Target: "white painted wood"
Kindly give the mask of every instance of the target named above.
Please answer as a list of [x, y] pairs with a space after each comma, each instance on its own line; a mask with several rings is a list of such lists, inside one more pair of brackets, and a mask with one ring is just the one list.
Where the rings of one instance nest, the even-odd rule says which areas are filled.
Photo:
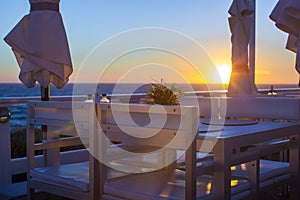
[[211, 117], [216, 118], [219, 116], [220, 110], [219, 111], [220, 107], [219, 105], [220, 103], [220, 98], [218, 97], [210, 97], [212, 98], [204, 97], [194, 97], [186, 96], [188, 97], [184, 97], [180, 98], [180, 104], [186, 106], [188, 105], [195, 106], [199, 107], [200, 116], [203, 117]]
[[[186, 170], [185, 199], [195, 199], [196, 195], [196, 144], [195, 140], [198, 129], [198, 125], [199, 111], [198, 107], [192, 106], [163, 106], [159, 105], [127, 104], [99, 104], [98, 115], [103, 132], [112, 140], [124, 143], [131, 146], [136, 146], [145, 145], [145, 148], [153, 146], [164, 146], [168, 145], [168, 148], [181, 149], [188, 149], [186, 153]], [[110, 191], [104, 189], [111, 186], [103, 183], [111, 181], [103, 179], [101, 188], [105, 193]], [[148, 137], [144, 134], [149, 130], [156, 133], [155, 135]], [[165, 170], [170, 173], [175, 170], [169, 165]], [[109, 193], [109, 195], [121, 198], [121, 191], [117, 194]], [[132, 193], [130, 198], [134, 199], [138, 193], [143, 191], [136, 191], [136, 193]], [[154, 120], [158, 118], [165, 119], [162, 124]], [[172, 140], [177, 137], [179, 142], [172, 144]], [[100, 146], [106, 145], [106, 141], [103, 140]], [[144, 173], [135, 175], [136, 177], [143, 176]], [[151, 120], [148, 119], [148, 123], [145, 124], [145, 120], [150, 117]], [[102, 170], [105, 170], [105, 166], [102, 164]], [[124, 181], [126, 181], [128, 177], [123, 177]], [[126, 185], [124, 185], [124, 190], [126, 190]], [[107, 150], [102, 148], [105, 153]], [[127, 196], [123, 196], [123, 198], [128, 198]], [[109, 156], [103, 155], [104, 158]], [[171, 141], [171, 145], [169, 145], [169, 141]], [[191, 145], [188, 141], [193, 143]], [[144, 137], [138, 137], [142, 135]], [[102, 172], [103, 177], [105, 177]]]
[[300, 179], [300, 171], [299, 173], [300, 165], [300, 142], [300, 138], [299, 134], [294, 134], [290, 139], [291, 141], [289, 153], [290, 161], [290, 174], [291, 178], [290, 187], [290, 198], [293, 199], [300, 199], [300, 193], [299, 189]]
[[[60, 159], [61, 157], [61, 163], [64, 164], [74, 163], [79, 162], [83, 162], [88, 161], [88, 151], [85, 149], [81, 149], [79, 150], [75, 150], [71, 151], [61, 152]], [[24, 173], [28, 172], [27, 171], [27, 166], [26, 168], [27, 162], [27, 157], [24, 157], [20, 158], [16, 158], [11, 160], [11, 163], [12, 175]], [[38, 167], [44, 167], [44, 159], [40, 154], [39, 156], [35, 156], [35, 166]]]
[[276, 97], [257, 97], [241, 98], [235, 97], [233, 98], [226, 98], [227, 109], [226, 110], [225, 116], [233, 117], [248, 118], [271, 119], [281, 119], [300, 120], [300, 98]]
[[[213, 194], [215, 199], [230, 199], [231, 195], [230, 184], [230, 166], [252, 160], [254, 163], [258, 163], [258, 159], [260, 159], [260, 147], [254, 146], [258, 143], [265, 143], [265, 145], [273, 144], [270, 141], [283, 138], [289, 138], [293, 145], [292, 146], [279, 143], [278, 147], [290, 147], [290, 173], [293, 174], [293, 184], [298, 185], [300, 181], [299, 178], [299, 145], [300, 123], [276, 122], [262, 122], [262, 121], [257, 124], [253, 125], [229, 127], [231, 126], [225, 126], [222, 132], [218, 137], [218, 141], [213, 150], [216, 165], [214, 169], [214, 184], [218, 186], [213, 188]], [[249, 168], [250, 180], [252, 186], [251, 190], [254, 194], [258, 187], [265, 187], [269, 184], [274, 184], [281, 179], [280, 181], [288, 180], [289, 176], [278, 176], [274, 172], [272, 180], [258, 184], [258, 174], [260, 170], [256, 164], [253, 168]], [[291, 187], [293, 199], [299, 198], [299, 192], [295, 187]], [[251, 146], [249, 154], [247, 152], [240, 151], [241, 148], [246, 146]], [[263, 148], [262, 153], [272, 152], [269, 148]], [[262, 173], [259, 179], [262, 179], [263, 175]], [[259, 151], [258, 153], [255, 153], [255, 149]], [[274, 151], [277, 151], [272, 147]]]
[[65, 147], [68, 146], [81, 145], [82, 143], [79, 137], [73, 137], [69, 138], [55, 139], [50, 139], [41, 143], [36, 143], [34, 146], [34, 150], [39, 150], [55, 148]]
[[[10, 163], [11, 155], [11, 151], [10, 132], [10, 123], [9, 121], [5, 123], [0, 123], [0, 132], [1, 136], [0, 143], [0, 185], [10, 184], [12, 183], [11, 178], [11, 161]], [[0, 105], [0, 109], [8, 109], [10, 108], [6, 105]]]
[[[52, 166], [59, 166], [63, 164], [61, 160], [61, 155], [59, 152], [60, 147], [71, 146], [82, 144], [82, 141], [88, 145], [88, 140], [94, 133], [94, 104], [81, 102], [64, 102], [48, 101], [46, 102], [36, 101], [34, 102], [29, 102], [27, 106], [27, 144], [28, 166], [27, 172], [28, 188], [28, 198], [31, 198], [32, 189], [36, 189], [75, 199], [94, 199], [92, 192], [82, 192], [68, 189], [68, 186], [59, 185], [49, 182], [49, 184], [44, 181], [40, 181], [36, 179], [32, 179], [30, 174], [32, 169], [38, 166], [35, 162], [34, 151], [43, 149], [46, 152], [50, 150], [50, 152], [47, 156], [47, 162], [43, 162], [45, 167]], [[34, 127], [37, 125], [47, 125], [47, 137], [45, 137], [43, 143], [39, 144], [34, 144]], [[90, 181], [90, 191], [94, 191], [94, 185], [92, 181]], [[58, 137], [60, 134], [72, 136], [72, 137], [62, 138]], [[92, 169], [90, 172], [90, 179], [94, 177]], [[85, 137], [84, 139], [78, 137], [78, 134]], [[84, 160], [88, 160], [88, 156], [86, 154]], [[76, 125], [78, 129], [75, 125], [74, 120], [78, 122]], [[73, 113], [77, 114], [75, 119]]]
[[[292, 97], [254, 97], [248, 96], [250, 97], [197, 97], [200, 112], [200, 116], [211, 118], [209, 117], [216, 118], [220, 117], [223, 118], [227, 117], [242, 118], [269, 119], [284, 120], [300, 120], [300, 98]], [[185, 97], [181, 99], [181, 100], [184, 105], [195, 105], [195, 97]]]

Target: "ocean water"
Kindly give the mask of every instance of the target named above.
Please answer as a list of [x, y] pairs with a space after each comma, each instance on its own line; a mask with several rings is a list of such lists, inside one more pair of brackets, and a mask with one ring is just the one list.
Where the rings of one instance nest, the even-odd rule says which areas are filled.
[[[38, 85], [32, 88], [28, 88], [20, 83], [0, 83], [0, 98], [15, 97], [40, 97], [40, 86]], [[115, 84], [100, 84], [100, 89], [101, 93], [112, 94], [112, 93], [117, 94], [127, 94], [133, 91], [136, 93], [142, 93], [147, 91], [151, 86], [147, 84], [142, 86], [135, 84], [126, 84], [115, 86]], [[14, 105], [10, 108], [11, 113], [12, 113], [10, 121], [10, 129], [12, 130], [16, 128], [22, 128], [26, 127], [26, 104], [18, 104]], [[50, 87], [50, 98], [54, 96], [71, 96], [73, 93], [74, 83], [67, 83], [63, 88], [59, 89], [52, 85]], [[95, 94], [95, 84], [77, 84], [76, 87], [75, 95], [80, 95]]]
[[[0, 98], [15, 97], [40, 97], [40, 86], [38, 85], [32, 88], [28, 88], [20, 83], [0, 83]], [[15, 128], [22, 128], [26, 127], [26, 104], [17, 104], [19, 105], [14, 105], [10, 108], [11, 114], [10, 125], [12, 131]], [[74, 84], [68, 82], [63, 88], [59, 89], [52, 85], [50, 87], [50, 96], [71, 96], [73, 93]], [[82, 95], [93, 94], [95, 89], [95, 84], [76, 84], [77, 91], [76, 89], [76, 95]], [[115, 86], [115, 84], [101, 84], [101, 93], [105, 93], [110, 94], [112, 93]], [[122, 94], [128, 92], [128, 86], [124, 85], [123, 87], [119, 88], [117, 92]], [[146, 91], [146, 86], [138, 89], [137, 92], [142, 92]]]
[[[23, 97], [40, 96], [40, 89], [39, 85], [32, 88], [28, 88], [20, 83], [0, 83], [0, 98], [11, 97]], [[149, 83], [141, 86], [136, 84], [125, 84], [116, 86], [115, 84], [101, 84], [100, 87], [101, 93], [112, 94], [129, 94], [133, 92], [136, 93], [141, 93], [146, 92], [150, 87]], [[21, 105], [15, 105], [10, 108], [12, 114], [10, 122], [11, 131], [15, 128], [22, 128], [26, 127], [26, 105], [19, 104]], [[50, 96], [69, 96], [73, 94], [73, 90], [74, 84], [68, 82], [62, 89], [58, 89], [51, 85], [50, 90]], [[93, 94], [95, 90], [94, 84], [79, 84], [75, 87], [79, 89], [76, 91], [76, 95], [80, 95]], [[175, 84], [175, 86], [183, 91], [189, 91], [192, 89], [195, 91], [206, 91], [207, 87], [202, 84], [196, 84], [192, 85], [192, 88], [188, 86], [180, 84]], [[295, 85], [280, 84], [278, 85], [274, 85], [274, 88], [287, 88], [291, 87], [295, 88], [297, 87], [296, 83]], [[270, 88], [270, 85], [265, 84], [257, 85], [258, 89], [266, 89]], [[222, 88], [218, 85], [214, 85], [215, 90]]]

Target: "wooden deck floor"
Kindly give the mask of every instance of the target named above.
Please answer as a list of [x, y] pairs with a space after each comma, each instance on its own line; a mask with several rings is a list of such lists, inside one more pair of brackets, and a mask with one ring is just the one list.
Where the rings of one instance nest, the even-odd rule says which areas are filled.
[[[26, 182], [20, 182], [22, 183], [18, 183], [9, 185], [0, 185], [0, 200], [27, 200], [27, 193], [26, 186]], [[37, 191], [31, 200], [68, 200], [70, 199], [60, 197], [55, 195], [50, 194], [43, 192], [38, 192]]]
[[[19, 183], [7, 186], [0, 186], [0, 200], [27, 200], [26, 189], [26, 182], [21, 182], [23, 183]], [[289, 200], [288, 196], [283, 196], [281, 191], [280, 190], [276, 191], [273, 190], [272, 192], [269, 191], [265, 193], [263, 191], [262, 198], [264, 200]], [[38, 192], [37, 191], [31, 200], [71, 200], [69, 199], [50, 194], [43, 192]]]
[[[35, 195], [32, 199], [33, 200], [69, 200], [69, 199], [61, 197], [55, 195], [51, 195], [46, 193], [41, 192], [36, 194]], [[27, 196], [26, 195], [22, 195], [22, 196], [12, 198], [9, 200], [27, 200]]]

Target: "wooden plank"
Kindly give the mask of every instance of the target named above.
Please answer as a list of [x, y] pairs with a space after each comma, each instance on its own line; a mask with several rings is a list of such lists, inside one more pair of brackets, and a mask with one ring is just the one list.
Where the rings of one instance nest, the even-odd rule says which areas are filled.
[[211, 98], [203, 97], [194, 97], [186, 96], [188, 97], [184, 97], [180, 98], [180, 105], [186, 106], [188, 106], [186, 105], [199, 107], [200, 114], [199, 115], [199, 116], [204, 117], [208, 117], [218, 118], [220, 110], [219, 112], [220, 97], [209, 97]]
[[82, 145], [82, 141], [77, 137], [72, 137], [74, 138], [69, 138], [53, 139], [49, 139], [45, 141], [42, 142], [44, 143], [36, 143], [34, 146], [34, 150], [39, 150], [55, 148], [65, 147], [69, 146]]
[[50, 100], [52, 101], [30, 101], [26, 104], [30, 107], [35, 107], [46, 108], [50, 109], [52, 108], [61, 109], [59, 108], [66, 109], [78, 109], [89, 110], [89, 108], [94, 104], [90, 102], [78, 101], [54, 101]]
[[139, 104], [112, 103], [110, 104], [104, 103], [100, 103], [99, 106], [100, 106], [100, 110], [111, 110], [121, 112], [140, 113], [147, 113], [164, 114], [168, 113], [169, 114], [180, 114], [182, 111], [180, 107], [181, 106], [173, 105], [159, 105]]
[[[65, 129], [60, 129], [63, 130], [67, 130], [66, 127], [67, 128], [71, 131], [75, 130], [74, 123], [72, 121], [68, 120], [62, 120], [52, 119], [42, 118], [44, 119], [36, 118], [28, 118], [28, 123], [30, 123], [38, 125], [44, 125], [56, 127], [62, 127]], [[84, 121], [82, 122], [77, 122], [77, 124], [75, 124], [81, 128], [83, 128], [88, 129], [89, 125], [89, 122]]]
[[[223, 130], [219, 136], [218, 134], [218, 138], [225, 138], [244, 138], [248, 135], [250, 136], [254, 134], [257, 135], [262, 134], [266, 136], [268, 138], [265, 140], [270, 140], [273, 138], [279, 138], [289, 134], [285, 132], [290, 131], [295, 132], [300, 125], [300, 123], [282, 122], [266, 122], [260, 121], [258, 124], [245, 126], [233, 126], [235, 127], [225, 126], [224, 125]], [[262, 138], [256, 137], [258, 138], [251, 138], [253, 139], [257, 139], [257, 143], [261, 142], [266, 138]], [[271, 132], [275, 132], [281, 136], [276, 135], [275, 137]], [[198, 135], [202, 136], [200, 135], [205, 135], [208, 140], [209, 136], [210, 135], [200, 134]], [[265, 134], [266, 132], [270, 132], [270, 134]]]
[[174, 129], [153, 128], [149, 127], [144, 127], [134, 126], [124, 125], [106, 124], [102, 124], [101, 127], [106, 133], [113, 132], [126, 134], [130, 133], [131, 136], [134, 136], [140, 138], [148, 138], [153, 136], [143, 132], [144, 131], [148, 132], [149, 133], [156, 133], [172, 135], [174, 136], [178, 134], [182, 134], [184, 133], [183, 129], [182, 131]]
[[[61, 163], [62, 164], [66, 164], [80, 162], [84, 162], [88, 161], [88, 155], [89, 153], [87, 149], [78, 149], [80, 150], [75, 150], [62, 152], [60, 153]], [[28, 172], [27, 171], [27, 157], [23, 157], [21, 158], [16, 158], [11, 160], [12, 171], [12, 175], [24, 173]], [[39, 156], [35, 156], [34, 161], [35, 159], [35, 167], [43, 167], [44, 165], [44, 159], [42, 155], [37, 155]]]
[[81, 117], [82, 121], [88, 119], [88, 114], [87, 110], [89, 110], [94, 104], [86, 102], [63, 102], [51, 101], [45, 102], [36, 101], [32, 102], [29, 102], [27, 107], [31, 107], [35, 109], [35, 112], [30, 113], [29, 117], [44, 119], [42, 118], [61, 120], [73, 120], [73, 113], [77, 113], [76, 115]]
[[75, 190], [70, 190], [69, 188], [56, 185], [52, 184], [48, 184], [34, 180], [30, 180], [28, 183], [30, 187], [34, 188], [41, 191], [55, 191], [55, 194], [63, 197], [75, 199], [86, 200], [90, 200], [89, 197], [89, 193]]
[[273, 119], [289, 119], [300, 120], [300, 98], [293, 98], [283, 97], [285, 98], [277, 97], [261, 97], [251, 98], [235, 97], [233, 98], [226, 98], [226, 102], [227, 106], [226, 111], [226, 116], [233, 117], [250, 118]]

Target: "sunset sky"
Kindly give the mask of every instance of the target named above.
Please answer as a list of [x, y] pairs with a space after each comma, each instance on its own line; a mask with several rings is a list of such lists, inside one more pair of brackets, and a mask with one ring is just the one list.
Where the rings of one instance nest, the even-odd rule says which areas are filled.
[[[228, 9], [233, 0], [192, 0], [188, 1], [176, 0], [105, 0], [61, 0], [60, 7], [69, 42], [74, 68], [74, 72], [70, 78], [71, 82], [77, 81], [76, 77], [81, 65], [87, 60], [95, 65], [91, 70], [91, 74], [101, 61], [89, 57], [96, 48], [109, 38], [114, 37], [119, 34], [134, 29], [140, 29], [146, 27], [156, 27], [174, 31], [190, 38], [202, 46], [204, 51], [218, 69], [226, 73], [226, 66], [231, 66], [231, 53], [230, 32], [228, 24]], [[256, 45], [256, 83], [276, 84], [281, 83], [297, 83], [298, 75], [294, 69], [295, 55], [285, 49], [287, 35], [276, 28], [274, 24], [268, 17], [278, 0], [257, 0], [257, 21], [256, 28], [257, 32]], [[27, 0], [4, 0], [0, 9], [0, 35], [2, 39], [0, 43], [0, 82], [18, 82], [19, 68], [10, 47], [2, 40], [6, 35], [29, 10], [29, 4]], [[130, 75], [148, 81], [156, 78], [155, 74], [168, 74], [167, 82], [174, 82], [178, 81], [176, 73], [189, 77], [191, 82], [198, 82], [198, 77], [189, 66], [182, 69], [185, 64], [180, 59], [175, 63], [176, 59], [169, 57], [174, 62], [155, 63], [163, 65], [178, 65], [172, 76], [167, 66], [164, 72], [160, 72], [161, 66], [156, 66], [147, 71], [145, 64], [150, 64], [152, 59], [139, 63], [144, 66]], [[105, 72], [109, 74], [104, 77], [102, 81], [112, 82], [117, 81], [122, 74], [117, 74], [127, 69], [125, 65], [133, 65], [132, 59], [142, 58], [147, 58], [149, 54], [138, 55], [140, 52], [119, 61], [118, 65]], [[89, 73], [85, 72], [81, 76], [80, 82], [91, 82]], [[173, 45], [183, 45], [179, 42], [174, 41]], [[110, 48], [122, 48], [122, 44]], [[155, 58], [157, 52], [149, 52]], [[193, 55], [199, 52], [188, 52]]]

